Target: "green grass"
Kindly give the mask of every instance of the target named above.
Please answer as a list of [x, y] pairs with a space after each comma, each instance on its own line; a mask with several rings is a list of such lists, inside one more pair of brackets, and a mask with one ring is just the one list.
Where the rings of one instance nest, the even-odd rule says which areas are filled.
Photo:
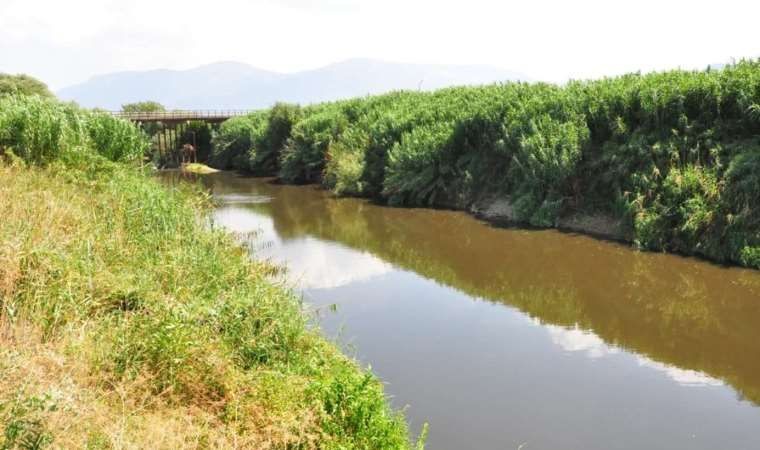
[[[119, 144], [143, 140], [135, 128], [121, 122], [113, 125], [117, 133], [110, 137], [99, 120], [94, 126], [89, 112], [35, 98], [14, 98], [11, 109], [0, 109], [0, 124], [12, 118], [21, 132], [3, 135], [4, 156], [0, 165], [0, 288], [0, 432], [0, 448], [34, 448], [49, 445], [66, 448], [205, 448], [210, 447], [363, 449], [412, 447], [403, 416], [389, 408], [380, 382], [324, 339], [308, 318], [298, 297], [273, 280], [274, 268], [254, 261], [227, 233], [205, 226], [210, 199], [193, 185], [165, 186], [131, 163], [130, 152], [117, 151]], [[16, 111], [25, 104], [32, 112]]]
[[0, 149], [9, 149], [25, 161], [36, 164], [46, 164], [55, 160], [65, 159], [69, 161], [79, 158], [88, 158], [90, 154], [96, 154], [113, 161], [121, 161], [134, 160], [142, 156], [148, 147], [147, 139], [133, 124], [115, 118], [108, 113], [84, 110], [73, 104], [62, 103], [49, 97], [23, 96], [0, 96]]
[[[366, 196], [388, 204], [404, 206], [439, 206], [465, 208], [485, 198], [504, 197], [513, 205], [516, 221], [542, 227], [555, 226], [563, 216], [578, 213], [600, 213], [618, 219], [625, 225], [627, 237], [640, 248], [693, 254], [724, 262], [760, 268], [760, 172], [757, 167], [760, 140], [760, 62], [745, 61], [718, 71], [675, 71], [571, 82], [562, 87], [543, 83], [522, 83], [445, 89], [433, 92], [401, 92], [292, 109], [286, 115], [276, 108], [232, 121], [215, 136], [212, 154], [224, 156], [225, 166], [275, 176], [289, 183], [318, 182], [338, 194]], [[278, 140], [266, 140], [274, 116], [278, 122]], [[266, 154], [268, 163], [259, 164], [258, 154]], [[278, 164], [270, 163], [277, 154]]]

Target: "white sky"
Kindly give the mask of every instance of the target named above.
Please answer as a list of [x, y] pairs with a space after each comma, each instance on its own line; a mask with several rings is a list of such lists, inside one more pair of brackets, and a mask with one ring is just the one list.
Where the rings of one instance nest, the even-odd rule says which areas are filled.
[[746, 57], [760, 56], [760, 0], [683, 1], [679, 0], [640, 0], [636, 1], [594, 0], [560, 1], [545, 0], [503, 1], [471, 0], [204, 0], [0, 0], [0, 72], [31, 73], [57, 89], [109, 71], [163, 68], [182, 69], [216, 61], [233, 60], [272, 70], [287, 72], [316, 67], [352, 57], [378, 58], [390, 61], [453, 64], [487, 64], [523, 73], [534, 79], [554, 81], [678, 67], [694, 68]]

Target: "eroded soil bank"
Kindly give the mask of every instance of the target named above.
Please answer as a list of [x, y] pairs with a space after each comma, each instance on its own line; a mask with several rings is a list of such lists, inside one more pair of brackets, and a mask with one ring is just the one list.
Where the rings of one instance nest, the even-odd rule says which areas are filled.
[[[575, 213], [558, 217], [555, 228], [562, 230], [582, 233], [601, 238], [632, 243], [632, 234], [626, 231], [623, 221], [601, 213], [593, 214]], [[496, 224], [503, 225], [526, 226], [525, 222], [519, 219], [514, 210], [513, 204], [507, 198], [491, 197], [475, 203], [465, 208], [457, 208], [468, 212], [479, 218]]]

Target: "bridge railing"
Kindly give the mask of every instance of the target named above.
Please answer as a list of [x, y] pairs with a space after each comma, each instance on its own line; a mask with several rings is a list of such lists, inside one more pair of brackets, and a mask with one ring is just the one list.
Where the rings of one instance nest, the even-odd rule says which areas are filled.
[[246, 116], [255, 110], [236, 110], [230, 109], [228, 110], [181, 110], [153, 112], [135, 112], [111, 111], [111, 114], [117, 117], [129, 120], [138, 121], [163, 121], [192, 120], [227, 119], [233, 117]]

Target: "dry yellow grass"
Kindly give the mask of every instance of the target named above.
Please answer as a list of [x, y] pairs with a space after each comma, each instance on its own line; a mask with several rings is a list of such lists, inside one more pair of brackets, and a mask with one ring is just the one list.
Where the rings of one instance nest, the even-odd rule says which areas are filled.
[[202, 228], [191, 191], [169, 191], [131, 169], [115, 167], [93, 174], [70, 172], [54, 165], [48, 169], [0, 164], [0, 440], [0, 446], [23, 447], [137, 449], [216, 448], [374, 448], [403, 448], [409, 445], [403, 418], [389, 411], [378, 382], [366, 383], [364, 373], [306, 326], [296, 298], [266, 278], [271, 269], [251, 261], [227, 236]]
[[[319, 438], [315, 420], [298, 421], [274, 415], [264, 405], [246, 404], [246, 434], [238, 433], [242, 424], [234, 420], [222, 421], [218, 406], [198, 404], [181, 405], [170, 390], [157, 394], [153, 391], [148, 374], [104, 383], [101, 374], [94, 372], [92, 362], [98, 351], [93, 341], [97, 336], [96, 324], [87, 320], [74, 322], [56, 330], [53, 336], [28, 318], [41, 313], [29, 300], [29, 296], [44, 295], [52, 284], [60, 283], [56, 273], [62, 269], [57, 264], [83, 246], [90, 248], [93, 258], [102, 258], [106, 252], [95, 247], [121, 246], [126, 252], [129, 238], [121, 228], [106, 241], [96, 238], [97, 229], [89, 196], [79, 186], [54, 179], [42, 170], [17, 167], [0, 167], [0, 208], [3, 218], [0, 228], [0, 336], [0, 404], [5, 405], [6, 421], [13, 404], [32, 399], [43, 399], [42, 404], [23, 414], [22, 420], [41, 423], [39, 428], [30, 431], [51, 437], [53, 447], [62, 448], [275, 448], [294, 442], [308, 443]], [[103, 297], [116, 286], [125, 284], [116, 271], [99, 270], [88, 273], [70, 271], [64, 282], [76, 293], [84, 296]]]
[[[0, 340], [0, 399], [7, 404], [15, 399], [44, 398], [51, 409], [32, 412], [26, 419], [38, 419], [45, 425], [40, 431], [52, 437], [52, 448], [175, 449], [216, 448], [281, 448], [290, 443], [308, 444], [309, 440], [283, 427], [283, 418], [268, 416], [263, 409], [259, 411], [261, 415], [247, 425], [248, 432], [241, 434], [238, 429], [239, 423], [227, 424], [212, 411], [193, 405], [185, 406], [170, 402], [161, 395], [154, 395], [149, 388], [149, 380], [140, 378], [100, 387], [98, 377], [72, 349], [84, 343], [75, 336], [69, 336], [50, 342], [44, 342], [40, 331], [27, 324], [18, 323], [4, 329]], [[316, 432], [310, 439], [314, 447], [320, 435]], [[291, 423], [291, 427], [305, 426]]]

